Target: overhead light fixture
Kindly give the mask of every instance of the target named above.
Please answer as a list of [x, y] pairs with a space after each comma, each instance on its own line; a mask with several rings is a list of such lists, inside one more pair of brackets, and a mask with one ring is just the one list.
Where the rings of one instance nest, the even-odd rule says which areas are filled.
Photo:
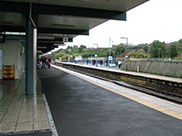
[[52, 36], [40, 36], [42, 35], [38, 36], [38, 39], [43, 39], [50, 40], [54, 40], [54, 37]]
[[99, 2], [97, 1], [102, 2], [110, 2], [112, 0], [79, 0], [77, 1], [86, 2]]
[[59, 27], [75, 27], [75, 25], [63, 24], [52, 24], [52, 26]]
[[38, 50], [37, 53], [42, 53], [42, 51], [40, 50]]
[[38, 49], [46, 49], [48, 47], [44, 46], [38, 46]]
[[0, 21], [0, 25], [12, 25], [13, 23], [14, 22], [8, 21]]
[[54, 41], [54, 44], [64, 44], [63, 41]]
[[55, 43], [54, 46], [66, 46], [66, 44], [62, 43], [63, 44], [59, 44]]
[[54, 37], [63, 37], [63, 34], [53, 34]]
[[20, 35], [25, 36], [27, 34], [23, 32], [5, 32], [7, 36], [8, 35]]

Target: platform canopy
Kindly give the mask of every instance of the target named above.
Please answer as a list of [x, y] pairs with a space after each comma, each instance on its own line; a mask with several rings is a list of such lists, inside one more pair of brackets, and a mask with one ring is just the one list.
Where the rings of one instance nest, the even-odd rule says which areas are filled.
[[80, 35], [89, 35], [89, 30], [105, 22], [110, 19], [115, 20], [121, 20], [126, 21], [126, 12], [131, 9], [149, 0], [0, 0], [0, 32], [26, 32], [25, 23], [25, 17], [31, 14], [32, 20], [34, 23], [34, 27], [36, 27], [38, 32], [38, 50], [44, 53], [49, 51], [61, 44], [65, 42], [71, 42], [75, 36]]

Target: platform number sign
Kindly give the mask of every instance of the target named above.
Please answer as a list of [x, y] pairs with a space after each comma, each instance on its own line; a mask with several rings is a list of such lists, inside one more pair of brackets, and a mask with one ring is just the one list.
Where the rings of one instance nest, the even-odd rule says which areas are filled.
[[66, 43], [68, 42], [68, 37], [63, 37], [63, 42]]

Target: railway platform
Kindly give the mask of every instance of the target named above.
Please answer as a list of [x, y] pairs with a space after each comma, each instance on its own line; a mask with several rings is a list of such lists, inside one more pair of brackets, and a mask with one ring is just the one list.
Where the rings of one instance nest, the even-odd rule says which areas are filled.
[[143, 77], [146, 78], [156, 79], [166, 81], [178, 83], [182, 83], [182, 79], [181, 78], [177, 78], [173, 77], [165, 76], [153, 74], [144, 73], [140, 72], [126, 71], [122, 70], [117, 67], [112, 67], [101, 65], [96, 66], [94, 65], [81, 64], [77, 63], [78, 64], [73, 63], [65, 62], [67, 63], [62, 62], [60, 63], [73, 65], [78, 66], [79, 66], [87, 68], [91, 68], [105, 71], [109, 71], [113, 72], [126, 74], [130, 75]]
[[80, 72], [84, 74], [107, 80], [109, 80], [116, 83], [124, 85], [128, 87], [134, 88], [146, 93], [170, 100], [174, 102], [182, 103], [182, 79], [180, 78], [169, 77], [158, 75], [143, 73], [138, 72], [124, 71], [117, 68], [108, 67], [100, 66], [97, 67], [92, 65], [77, 64], [73, 63], [62, 63], [57, 62], [56, 65], [69, 69]]
[[57, 128], [58, 135], [71, 136], [79, 136], [83, 135], [92, 136], [121, 136], [119, 135], [128, 136], [155, 136], [153, 135], [162, 136], [178, 136], [182, 135], [181, 124], [182, 126], [182, 105], [174, 103], [152, 96], [124, 87], [114, 84], [113, 83], [85, 75], [57, 66], [54, 66], [50, 69], [45, 69], [38, 72], [41, 80], [43, 89], [44, 91]]
[[11, 135], [20, 136], [51, 136], [51, 132], [49, 123], [44, 102], [43, 96], [42, 96], [40, 84], [39, 84], [37, 88], [38, 92], [33, 95], [26, 95], [24, 94], [25, 90], [25, 78], [23, 77], [17, 80], [1, 80], [0, 83], [0, 92], [1, 96], [0, 101], [0, 136], [7, 136]]

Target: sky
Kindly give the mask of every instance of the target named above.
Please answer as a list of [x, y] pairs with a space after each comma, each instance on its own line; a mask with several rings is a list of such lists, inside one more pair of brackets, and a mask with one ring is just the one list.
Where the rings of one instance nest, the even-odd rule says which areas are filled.
[[126, 39], [122, 39], [119, 37], [127, 37], [130, 44], [134, 44], [135, 45], [143, 43], [151, 43], [155, 40], [159, 40], [163, 42], [163, 41], [167, 43], [175, 41], [177, 41], [182, 38], [182, 0], [151, 0], [127, 12], [127, 21], [118, 21], [110, 20], [94, 28], [89, 31], [89, 36], [78, 36], [73, 39], [73, 43], [67, 43], [67, 45], [85, 45], [88, 47], [95, 47], [96, 49], [96, 45], [97, 43], [99, 47], [110, 47], [111, 45], [109, 42], [109, 38], [111, 38], [112, 44], [126, 43]]

